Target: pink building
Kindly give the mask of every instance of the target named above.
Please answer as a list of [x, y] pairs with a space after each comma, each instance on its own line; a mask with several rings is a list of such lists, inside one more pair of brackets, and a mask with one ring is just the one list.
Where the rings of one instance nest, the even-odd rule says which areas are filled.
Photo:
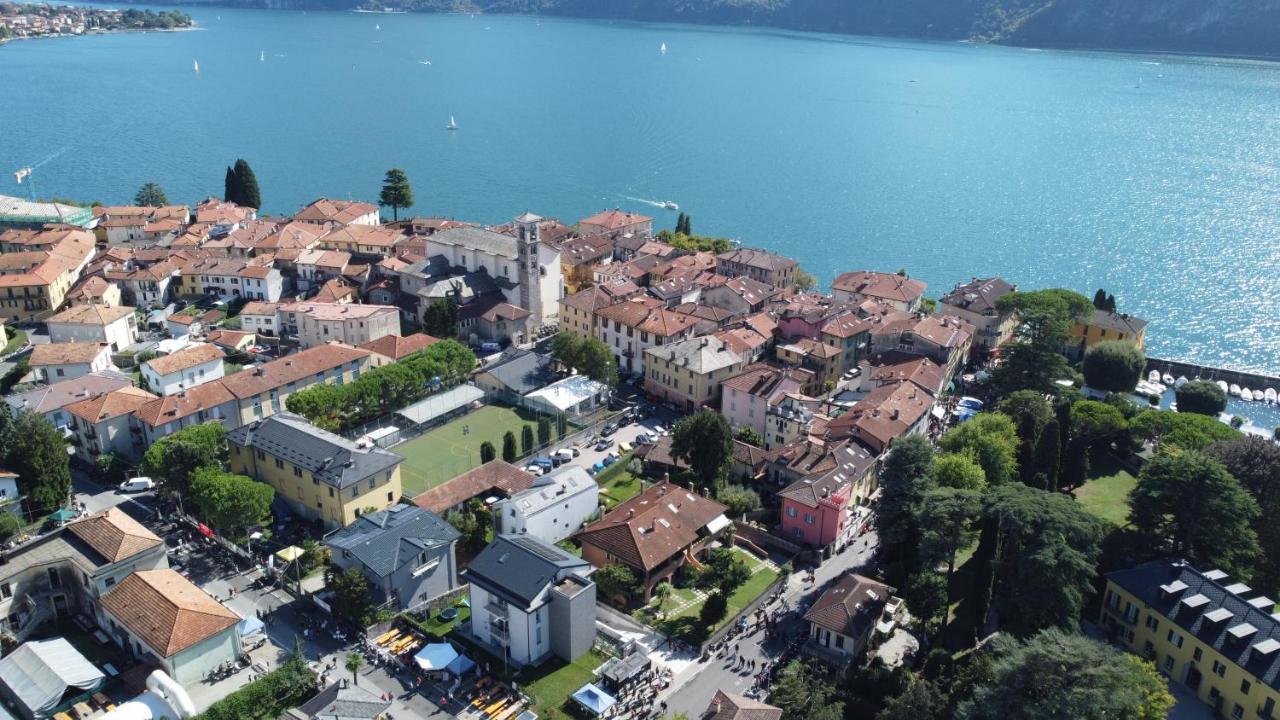
[[871, 512], [859, 502], [866, 499], [876, 464], [875, 459], [866, 449], [853, 442], [833, 448], [828, 459], [836, 461], [836, 467], [820, 475], [801, 478], [779, 492], [783, 536], [789, 541], [834, 552], [847, 545], [860, 532]]

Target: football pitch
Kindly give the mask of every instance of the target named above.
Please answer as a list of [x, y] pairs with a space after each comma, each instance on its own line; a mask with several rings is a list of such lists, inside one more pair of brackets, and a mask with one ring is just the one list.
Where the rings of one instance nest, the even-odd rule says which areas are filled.
[[405, 457], [401, 467], [403, 493], [411, 498], [464, 472], [480, 465], [479, 447], [484, 440], [492, 443], [499, 458], [501, 457], [503, 435], [509, 430], [515, 435], [518, 448], [523, 425], [530, 424], [536, 435], [537, 419], [530, 413], [527, 420], [515, 409], [500, 406], [488, 405], [449, 422], [390, 450]]

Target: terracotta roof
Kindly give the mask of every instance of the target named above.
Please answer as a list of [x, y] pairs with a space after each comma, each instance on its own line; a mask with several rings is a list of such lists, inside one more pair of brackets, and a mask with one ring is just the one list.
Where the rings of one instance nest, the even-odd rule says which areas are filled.
[[276, 303], [256, 301], [246, 303], [241, 309], [240, 315], [265, 315], [272, 316], [276, 315], [282, 303]]
[[370, 352], [339, 343], [330, 343], [308, 349], [223, 378], [223, 383], [239, 399], [247, 399], [262, 393], [337, 367], [352, 361], [368, 357]]
[[500, 302], [493, 305], [480, 315], [481, 319], [490, 322], [501, 320], [520, 320], [528, 317], [532, 314], [529, 311], [504, 302]]
[[600, 235], [571, 238], [560, 246], [562, 264], [576, 265], [595, 262], [612, 254], [614, 249], [612, 241], [606, 236]]
[[746, 277], [737, 277], [726, 280], [724, 286], [740, 297], [750, 305], [757, 305], [778, 294], [779, 290], [771, 285]]
[[147, 402], [134, 411], [139, 420], [153, 428], [171, 422], [177, 421], [204, 410], [209, 410], [216, 406], [234, 401], [235, 397], [226, 387], [221, 378], [207, 383], [202, 384], [176, 394], [166, 396]]
[[[789, 498], [806, 506], [815, 508], [824, 502], [839, 505], [848, 503], [853, 482], [863, 477], [875, 464], [876, 458], [868, 449], [852, 441], [825, 446], [825, 464], [834, 466], [816, 478], [812, 472], [778, 492], [779, 497]], [[809, 442], [811, 450], [816, 443]]]
[[119, 508], [115, 507], [90, 515], [67, 526], [67, 531], [79, 538], [110, 563], [118, 562], [161, 544], [161, 539]]
[[873, 322], [853, 314], [847, 314], [828, 321], [821, 329], [823, 334], [839, 338], [846, 338], [870, 331], [874, 324]]
[[108, 307], [104, 305], [81, 305], [69, 308], [49, 318], [47, 323], [57, 323], [80, 324], [103, 326], [134, 314], [134, 308], [129, 306]]
[[973, 333], [974, 328], [971, 323], [952, 316], [936, 314], [926, 316], [920, 319], [911, 329], [913, 333], [941, 347], [950, 348], [959, 348], [969, 341]]
[[179, 313], [171, 314], [167, 319], [167, 322], [174, 323], [181, 325], [191, 325], [198, 321], [196, 317], [192, 315]]
[[559, 303], [591, 315], [597, 310], [611, 305], [626, 297], [639, 292], [640, 288], [628, 279], [599, 283], [561, 299]]
[[155, 358], [142, 364], [157, 374], [162, 376], [185, 370], [223, 357], [222, 349], [210, 344], [198, 344], [168, 355]]
[[105, 594], [99, 601], [103, 607], [150, 647], [164, 657], [170, 657], [181, 651], [232, 627], [240, 621], [239, 616], [219, 603], [212, 597], [175, 571], [167, 568], [134, 572]]
[[670, 310], [660, 308], [651, 313], [646, 319], [637, 326], [638, 331], [651, 333], [658, 337], [671, 337], [687, 331], [699, 322], [699, 318]]
[[734, 460], [749, 467], [754, 468], [766, 462], [768, 453], [763, 449], [735, 439], [734, 444]]
[[338, 302], [345, 298], [358, 299], [358, 294], [354, 287], [342, 280], [334, 278], [325, 282], [311, 301], [315, 303], [344, 304]]
[[840, 355], [840, 350], [826, 343], [814, 340], [806, 337], [802, 337], [789, 344], [779, 346], [779, 347], [801, 355], [810, 356], [824, 359], [834, 357]]
[[[794, 373], [791, 370], [761, 363], [748, 366], [739, 374], [725, 380], [721, 387], [731, 389], [754, 396], [765, 398], [770, 398], [777, 392], [779, 384], [786, 378], [793, 377]], [[801, 383], [798, 379], [795, 381], [798, 387]]]
[[851, 637], [859, 637], [869, 625], [877, 620], [885, 603], [895, 592], [894, 588], [854, 573], [850, 573], [842, 577], [819, 597], [805, 614], [804, 619], [828, 630]]
[[78, 342], [41, 344], [33, 346], [29, 361], [31, 366], [61, 365], [68, 364], [87, 364], [92, 362], [100, 355], [109, 349], [107, 343]]
[[1139, 334], [1145, 327], [1148, 322], [1136, 316], [1099, 310], [1095, 310], [1091, 325], [1102, 328], [1109, 329], [1133, 335]]
[[297, 265], [313, 265], [317, 267], [332, 268], [342, 271], [351, 261], [351, 253], [343, 251], [311, 249], [302, 252], [295, 261]]
[[1016, 287], [997, 277], [981, 279], [975, 277], [968, 283], [958, 284], [948, 293], [940, 299], [941, 303], [979, 314], [983, 314], [996, 311], [996, 303], [1000, 297], [1016, 290]]
[[869, 380], [876, 385], [884, 385], [902, 382], [912, 382], [935, 395], [939, 394], [946, 381], [946, 372], [939, 364], [927, 357], [897, 352], [890, 352], [869, 357], [861, 361], [870, 369]]
[[274, 268], [269, 266], [247, 265], [239, 271], [239, 276], [247, 278], [264, 279], [269, 277]]
[[903, 434], [931, 409], [935, 399], [931, 394], [913, 383], [901, 383], [876, 388], [855, 404], [849, 412], [831, 421], [828, 425], [829, 431], [834, 438], [850, 435], [873, 441], [882, 449]]
[[362, 319], [385, 314], [398, 314], [398, 308], [391, 306], [363, 304], [331, 303], [312, 301], [306, 301], [281, 305], [280, 311], [286, 313], [295, 313], [306, 316], [317, 321], [336, 321]]
[[388, 335], [357, 346], [357, 347], [392, 359], [397, 360], [440, 341], [439, 339], [423, 333], [416, 333], [406, 337], [395, 335]]
[[703, 716], [703, 720], [780, 720], [783, 713], [781, 709], [756, 700], [721, 690], [717, 690]]
[[377, 247], [386, 250], [392, 248], [407, 238], [404, 234], [397, 229], [385, 226], [353, 225], [348, 225], [335, 229], [320, 238], [321, 243], [337, 243]]
[[535, 478], [530, 474], [513, 465], [500, 460], [493, 460], [458, 476], [413, 498], [413, 502], [420, 507], [438, 513], [442, 513], [455, 506], [472, 498], [496, 492], [508, 497], [531, 486]]
[[647, 572], [661, 565], [673, 556], [691, 545], [700, 537], [699, 533], [714, 519], [724, 514], [726, 507], [720, 503], [692, 492], [669, 482], [660, 482], [615, 508], [601, 519], [575, 534], [580, 541], [595, 545], [628, 564]]
[[663, 303], [655, 298], [644, 296], [632, 296], [621, 302], [597, 309], [595, 314], [605, 321], [618, 322], [623, 325], [631, 327], [638, 326], [647, 319], [652, 311], [663, 306]]
[[340, 224], [347, 224], [353, 222], [364, 215], [378, 212], [378, 207], [366, 202], [334, 200], [326, 198], [321, 198], [312, 202], [293, 216], [295, 220], [307, 222], [332, 222]]
[[113, 285], [102, 277], [97, 276], [93, 276], [84, 280], [75, 286], [68, 294], [68, 298], [77, 298], [94, 299], [103, 297], [106, 293]]
[[66, 406], [65, 410], [91, 424], [129, 414], [158, 396], [144, 390], [129, 386], [106, 392]]
[[207, 341], [221, 347], [235, 349], [239, 348], [241, 343], [247, 338], [252, 340], [256, 340], [256, 333], [235, 330], [217, 329], [207, 333]]
[[616, 209], [606, 210], [581, 220], [579, 225], [591, 225], [603, 227], [609, 230], [617, 230], [632, 225], [641, 223], [652, 222], [653, 218]]
[[300, 222], [290, 222], [278, 228], [268, 236], [260, 241], [256, 246], [258, 250], [297, 249], [308, 248], [318, 243], [319, 239], [325, 232], [324, 227]]
[[871, 271], [856, 271], [842, 274], [831, 284], [833, 289], [862, 296], [900, 302], [912, 302], [924, 295], [927, 285], [923, 282], [895, 274]]

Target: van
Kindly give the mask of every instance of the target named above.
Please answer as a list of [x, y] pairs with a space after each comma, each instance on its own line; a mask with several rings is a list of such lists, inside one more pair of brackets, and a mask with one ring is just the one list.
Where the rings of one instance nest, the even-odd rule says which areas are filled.
[[124, 493], [134, 493], [148, 491], [154, 489], [155, 485], [154, 481], [148, 477], [136, 477], [128, 480], [121, 483], [118, 488], [119, 492]]
[[561, 449], [554, 452], [553, 456], [560, 459], [562, 463], [566, 463], [571, 462], [574, 458], [574, 454], [572, 450], [568, 449]]
[[481, 344], [481, 351], [485, 353], [498, 353], [501, 349], [500, 344], [496, 342], [485, 342]]

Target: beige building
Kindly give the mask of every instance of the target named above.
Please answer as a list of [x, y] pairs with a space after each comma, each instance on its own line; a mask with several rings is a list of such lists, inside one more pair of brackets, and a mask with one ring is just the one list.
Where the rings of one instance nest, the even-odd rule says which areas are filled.
[[74, 433], [71, 440], [76, 458], [92, 465], [100, 455], [111, 454], [132, 463], [140, 460], [146, 444], [140, 429], [133, 422], [133, 412], [158, 397], [149, 392], [130, 386], [103, 393], [69, 405], [65, 408], [71, 417], [70, 426]]
[[89, 342], [81, 343], [80, 342], [35, 345], [29, 358], [29, 363], [38, 381], [52, 383], [76, 378], [96, 372], [115, 369], [110, 357], [110, 348], [105, 343]]
[[333, 227], [341, 227], [353, 225], [375, 226], [380, 224], [378, 206], [366, 202], [335, 200], [327, 198], [320, 198], [305, 207], [293, 216], [293, 221]]
[[58, 310], [83, 269], [95, 253], [93, 234], [80, 230], [36, 231], [9, 230], [0, 235], [0, 247], [4, 248], [0, 258], [0, 318], [11, 323], [41, 321]]
[[320, 383], [340, 384], [358, 379], [360, 374], [371, 367], [370, 352], [338, 343], [332, 343], [311, 348], [225, 377], [220, 381], [235, 398], [237, 419], [228, 423], [228, 427], [237, 427], [284, 411], [287, 398], [292, 393]]
[[740, 373], [745, 360], [721, 340], [712, 335], [683, 340], [658, 348], [645, 349], [646, 375], [644, 385], [646, 393], [671, 403], [684, 410], [692, 410], [704, 406], [716, 406], [719, 402], [722, 382]]
[[133, 307], [127, 306], [112, 307], [93, 305], [76, 305], [46, 319], [50, 343], [79, 342], [107, 343], [114, 353], [122, 350], [135, 342], [137, 335], [137, 323]]
[[281, 305], [279, 311], [281, 329], [284, 336], [295, 336], [302, 347], [307, 348], [319, 346], [329, 342], [336, 341], [352, 345], [361, 345], [387, 336], [400, 334], [400, 322], [399, 309], [393, 306], [333, 303], [300, 302]]
[[948, 293], [941, 298], [938, 307], [940, 313], [965, 320], [975, 327], [975, 344], [986, 350], [991, 350], [1009, 340], [1017, 326], [1017, 317], [1015, 313], [1001, 313], [997, 306], [998, 299], [1016, 290], [1016, 287], [997, 277], [985, 279], [974, 278], [968, 283], [958, 284]]
[[399, 467], [403, 457], [371, 444], [351, 441], [312, 425], [300, 416], [285, 413], [237, 428], [227, 436], [231, 448], [229, 462], [231, 470], [269, 484], [277, 490], [277, 497], [284, 500], [302, 517], [322, 521], [327, 528], [345, 527], [365, 513], [384, 509], [397, 503], [402, 491]]

